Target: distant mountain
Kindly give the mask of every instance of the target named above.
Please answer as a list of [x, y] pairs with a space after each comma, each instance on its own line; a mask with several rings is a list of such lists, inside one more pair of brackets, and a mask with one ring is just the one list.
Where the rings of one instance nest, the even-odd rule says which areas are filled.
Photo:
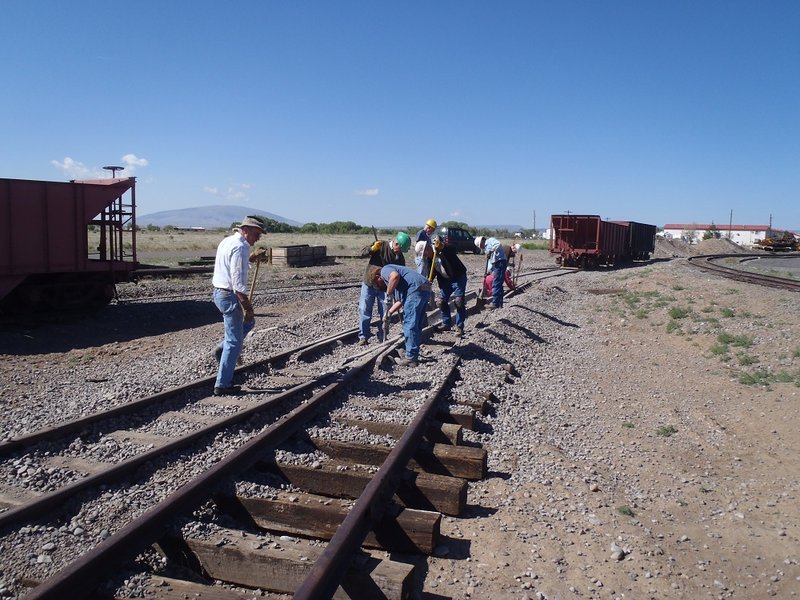
[[233, 223], [238, 223], [247, 215], [259, 215], [294, 226], [300, 226], [304, 223], [297, 222], [264, 210], [252, 207], [221, 205], [212, 205], [192, 208], [164, 211], [137, 216], [137, 225], [142, 227], [153, 225], [161, 227], [169, 225], [180, 227], [227, 228]]

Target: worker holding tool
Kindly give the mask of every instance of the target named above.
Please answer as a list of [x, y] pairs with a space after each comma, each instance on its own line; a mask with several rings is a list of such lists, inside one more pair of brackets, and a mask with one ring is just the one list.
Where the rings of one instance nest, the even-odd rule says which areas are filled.
[[[519, 262], [521, 263], [522, 258], [520, 253], [521, 245], [516, 243], [515, 245], [503, 245], [503, 250], [508, 259], [508, 265], [505, 274], [504, 280], [506, 287], [510, 290], [515, 289], [516, 285], [512, 276], [512, 272], [514, 269], [517, 255], [519, 254]], [[484, 295], [488, 296], [492, 295], [494, 277], [491, 271], [484, 276]]]
[[403, 331], [405, 339], [405, 357], [396, 363], [403, 366], [417, 367], [421, 342], [421, 331], [427, 305], [431, 292], [431, 283], [423, 276], [408, 267], [390, 264], [383, 267], [379, 270], [375, 267], [371, 274], [374, 285], [386, 293], [385, 318], [389, 319], [402, 308], [403, 312]]
[[488, 309], [502, 308], [503, 304], [503, 284], [507, 267], [507, 258], [499, 241], [493, 237], [477, 236], [474, 241], [476, 247], [482, 251], [487, 257], [486, 273], [493, 273], [492, 292], [492, 303], [487, 305]]
[[[245, 335], [254, 327], [255, 321], [253, 306], [248, 295], [248, 272], [251, 259], [250, 250], [265, 231], [265, 226], [261, 218], [254, 216], [247, 216], [231, 235], [227, 237], [218, 245], [212, 279], [214, 303], [223, 315], [224, 338], [220, 346], [219, 367], [214, 389], [214, 396], [235, 395], [241, 392], [240, 386], [233, 385], [233, 377], [237, 360], [241, 352]], [[265, 253], [255, 255], [255, 260], [259, 260]]]
[[[370, 328], [375, 300], [378, 299], [378, 312], [382, 323], [384, 316], [384, 306], [385, 296], [384, 292], [373, 285], [369, 277], [374, 267], [380, 268], [388, 264], [405, 265], [404, 253], [410, 249], [411, 239], [407, 233], [398, 232], [394, 238], [388, 241], [376, 240], [370, 247], [368, 252], [369, 260], [362, 283], [358, 307], [359, 317], [359, 338], [358, 345], [367, 345], [370, 337]], [[379, 326], [377, 332], [378, 341], [383, 341], [383, 327]]]
[[[422, 241], [426, 242], [426, 245], [432, 248], [431, 242], [431, 238], [437, 227], [437, 222], [433, 219], [429, 219], [421, 229], [417, 233], [414, 241], [415, 245]], [[417, 267], [417, 272], [427, 277], [429, 273], [431, 265], [430, 260], [426, 260], [418, 255], [415, 259], [415, 263]]]
[[436, 296], [436, 305], [440, 309], [442, 325], [445, 331], [451, 330], [452, 324], [449, 302], [452, 296], [456, 314], [455, 319], [456, 330], [455, 335], [460, 338], [463, 334], [467, 311], [466, 310], [465, 298], [467, 282], [467, 269], [458, 256], [457, 251], [453, 246], [449, 246], [438, 236], [434, 236], [432, 241], [434, 249], [434, 268], [439, 290]]

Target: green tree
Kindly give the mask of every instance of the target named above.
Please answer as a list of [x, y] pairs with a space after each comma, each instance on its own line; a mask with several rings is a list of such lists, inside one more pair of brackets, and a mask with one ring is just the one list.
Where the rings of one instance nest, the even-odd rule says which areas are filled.
[[712, 221], [710, 227], [704, 232], [702, 240], [713, 239], [721, 239], [721, 233], [716, 226]]

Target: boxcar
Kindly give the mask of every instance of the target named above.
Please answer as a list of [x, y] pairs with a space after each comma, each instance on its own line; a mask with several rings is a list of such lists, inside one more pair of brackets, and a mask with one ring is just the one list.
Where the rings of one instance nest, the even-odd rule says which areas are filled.
[[556, 261], [563, 266], [586, 268], [601, 266], [611, 266], [625, 259], [628, 229], [623, 225], [609, 221], [604, 221], [597, 215], [570, 215], [551, 215], [551, 224], [550, 253], [557, 255]]
[[625, 255], [627, 259], [632, 260], [645, 261], [650, 259], [650, 255], [655, 251], [656, 226], [632, 221], [616, 221], [616, 223], [626, 226], [628, 230], [627, 235]]
[[[129, 280], [137, 265], [135, 237], [135, 178], [113, 178], [98, 180], [59, 182], [0, 178], [0, 312], [67, 309], [106, 304], [114, 297], [116, 283]], [[89, 248], [89, 227], [99, 230], [99, 245]]]

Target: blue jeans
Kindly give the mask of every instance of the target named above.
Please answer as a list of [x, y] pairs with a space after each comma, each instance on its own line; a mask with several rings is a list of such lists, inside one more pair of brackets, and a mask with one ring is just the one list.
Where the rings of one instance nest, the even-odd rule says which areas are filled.
[[459, 329], [463, 329], [466, 317], [466, 308], [464, 299], [467, 283], [467, 275], [465, 274], [455, 280], [448, 280], [440, 285], [439, 300], [442, 324], [446, 327], [450, 327], [452, 323], [449, 302], [450, 297], [453, 297], [456, 312], [455, 323]]
[[492, 293], [492, 302], [495, 307], [499, 308], [503, 306], [503, 285], [507, 268], [507, 260], [496, 260], [493, 265], [492, 274], [493, 272]]
[[405, 340], [405, 351], [407, 359], [418, 360], [421, 341], [421, 332], [425, 317], [425, 313], [431, 292], [427, 291], [418, 291], [408, 295], [403, 306], [403, 329]]
[[214, 288], [213, 299], [215, 304], [223, 316], [224, 332], [224, 338], [221, 344], [222, 352], [215, 387], [223, 388], [232, 387], [234, 374], [237, 361], [242, 349], [245, 336], [253, 327], [255, 323], [248, 323], [246, 327], [243, 322], [244, 312], [239, 301], [234, 292]]
[[[377, 299], [379, 318], [383, 321], [385, 293], [362, 282], [358, 307], [359, 313], [359, 339], [369, 340], [370, 334], [370, 326], [375, 302]], [[379, 341], [383, 341], [383, 331], [379, 324], [376, 335]]]

